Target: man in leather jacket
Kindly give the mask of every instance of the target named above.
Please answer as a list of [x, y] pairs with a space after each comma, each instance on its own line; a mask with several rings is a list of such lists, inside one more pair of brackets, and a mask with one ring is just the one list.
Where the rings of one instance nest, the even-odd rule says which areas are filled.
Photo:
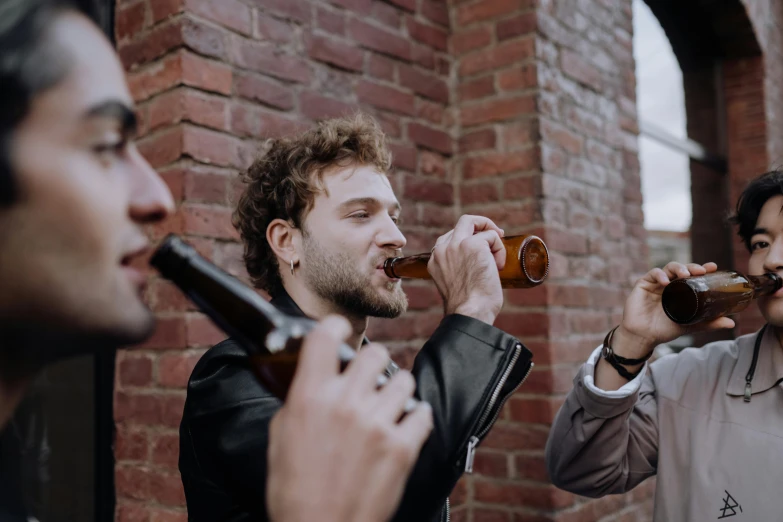
[[[391, 161], [382, 133], [373, 119], [361, 115], [324, 122], [296, 137], [274, 140], [269, 151], [250, 168], [244, 179], [246, 186], [233, 217], [244, 243], [247, 270], [256, 285], [271, 295], [273, 304], [289, 314], [319, 318], [331, 312], [345, 316], [353, 327], [348, 343], [359, 350], [364, 343], [369, 317], [397, 317], [406, 310], [407, 300], [398, 280], [387, 277], [381, 268], [385, 258], [398, 255], [407, 242], [397, 226], [401, 209], [387, 177]], [[434, 428], [419, 457], [394, 520], [431, 522], [448, 518], [447, 497], [465, 469], [471, 467], [473, 451], [495, 421], [505, 399], [521, 384], [532, 366], [531, 353], [516, 339], [491, 325], [504, 302], [497, 269], [505, 263], [505, 251], [500, 240], [503, 231], [485, 217], [462, 216], [454, 229], [438, 239], [427, 267], [444, 301], [445, 317], [416, 357], [412, 371], [417, 384], [417, 396], [433, 406]], [[187, 400], [180, 430], [180, 470], [185, 489], [190, 520], [269, 520], [266, 510], [257, 500], [263, 498], [269, 420], [282, 404], [255, 379], [246, 355], [235, 341], [228, 339], [211, 348], [196, 365], [189, 382]]]

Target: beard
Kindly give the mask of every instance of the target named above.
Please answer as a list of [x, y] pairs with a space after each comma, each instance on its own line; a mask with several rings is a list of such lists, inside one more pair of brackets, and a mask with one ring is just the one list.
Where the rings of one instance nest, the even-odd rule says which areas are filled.
[[348, 315], [366, 317], [396, 318], [407, 310], [408, 302], [399, 282], [388, 282], [387, 287], [388, 293], [382, 293], [373, 286], [371, 276], [363, 272], [356, 266], [356, 262], [347, 253], [331, 251], [323, 246], [311, 235], [303, 233], [304, 258], [308, 260], [303, 274], [306, 283], [320, 298], [333, 303]]

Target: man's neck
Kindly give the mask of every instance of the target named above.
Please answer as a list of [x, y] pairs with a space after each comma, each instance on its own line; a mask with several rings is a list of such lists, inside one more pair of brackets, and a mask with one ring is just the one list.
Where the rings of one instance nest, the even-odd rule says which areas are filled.
[[352, 334], [345, 342], [356, 350], [360, 349], [365, 336], [369, 320], [368, 316], [356, 316], [348, 313], [344, 310], [340, 309], [333, 303], [323, 299], [307, 289], [299, 285], [290, 285], [284, 289], [291, 298], [308, 317], [318, 320], [322, 319], [327, 316], [336, 314], [344, 317], [348, 320], [352, 327]]

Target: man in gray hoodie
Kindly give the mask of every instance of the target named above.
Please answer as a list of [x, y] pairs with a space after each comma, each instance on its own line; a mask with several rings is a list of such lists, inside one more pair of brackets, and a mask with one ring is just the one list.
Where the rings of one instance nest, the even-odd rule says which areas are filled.
[[[682, 327], [668, 319], [661, 306], [661, 292], [672, 279], [716, 271], [714, 262], [703, 265], [670, 263], [665, 268], [652, 270], [637, 282], [626, 302], [622, 322], [594, 352], [576, 376], [573, 388], [553, 423], [546, 450], [547, 468], [555, 486], [590, 498], [627, 492], [652, 475], [658, 475], [654, 521], [709, 521], [737, 516], [737, 520], [783, 521], [783, 498], [779, 495], [783, 470], [783, 290], [757, 301], [767, 324], [759, 332], [661, 358], [648, 366], [647, 361], [655, 346], [690, 332], [734, 327], [733, 320], [726, 317], [691, 327]], [[750, 254], [748, 273], [757, 276], [771, 271], [783, 276], [783, 172], [770, 172], [751, 182], [740, 198], [734, 219], [738, 232]]]

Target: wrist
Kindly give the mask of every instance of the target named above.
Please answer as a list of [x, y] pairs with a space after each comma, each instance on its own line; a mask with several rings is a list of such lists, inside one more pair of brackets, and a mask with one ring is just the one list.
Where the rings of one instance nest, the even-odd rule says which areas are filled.
[[447, 310], [446, 314], [458, 314], [476, 319], [492, 326], [497, 315], [490, 306], [480, 304], [480, 303], [467, 302]]
[[634, 333], [626, 329], [624, 326], [620, 325], [615, 332], [612, 341], [612, 348], [615, 354], [628, 359], [638, 359], [643, 358], [650, 354], [659, 343], [656, 341]]

